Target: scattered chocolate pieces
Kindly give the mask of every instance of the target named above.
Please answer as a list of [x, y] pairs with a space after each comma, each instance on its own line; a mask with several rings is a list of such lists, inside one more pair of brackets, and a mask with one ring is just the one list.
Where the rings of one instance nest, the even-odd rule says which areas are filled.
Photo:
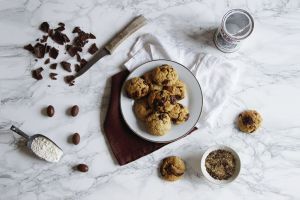
[[78, 166], [77, 164], [77, 169], [81, 172], [87, 172], [89, 168], [88, 167], [86, 164], [79, 164]]
[[40, 43], [37, 43], [34, 47], [34, 53], [37, 58], [43, 58], [45, 54], [45, 46]]
[[[78, 27], [75, 27], [72, 32], [72, 33], [76, 34], [71, 44], [69, 37], [63, 32], [65, 29], [65, 25], [63, 22], [59, 22], [57, 27], [51, 28], [50, 27], [48, 22], [44, 22], [40, 24], [39, 29], [45, 33], [47, 33], [38, 38], [37, 37], [35, 44], [29, 44], [24, 46], [24, 49], [30, 52], [35, 55], [35, 57], [40, 59], [45, 57], [45, 55], [47, 56], [43, 64], [50, 64], [50, 58], [56, 59], [60, 52], [53, 46], [46, 45], [49, 38], [51, 38], [55, 42], [60, 45], [65, 45], [66, 52], [72, 57], [76, 56], [76, 61], [79, 62], [74, 64], [75, 71], [78, 72], [81, 68], [87, 64], [86, 60], [81, 58], [80, 52], [84, 51], [82, 49], [89, 41], [89, 39], [96, 39], [96, 36], [94, 34], [85, 32]], [[42, 66], [38, 69], [32, 70], [32, 77], [38, 80], [44, 79], [41, 73], [43, 70]], [[65, 82], [72, 86], [75, 82], [75, 76], [72, 75], [64, 77]], [[62, 65], [63, 69], [69, 72], [72, 72], [71, 65], [69, 62], [63, 61], [60, 64]], [[94, 42], [88, 49], [88, 52], [93, 55], [98, 51], [98, 48]], [[56, 76], [59, 74], [54, 73], [50, 73], [49, 76], [52, 80], [57, 80]], [[57, 68], [57, 63], [52, 63], [49, 67], [54, 70]], [[34, 60], [37, 61], [37, 59]]]
[[40, 26], [39, 29], [44, 32], [47, 33], [48, 33], [49, 29], [49, 24], [47, 22], [43, 22]]
[[49, 76], [52, 80], [57, 80], [56, 75], [57, 77], [57, 73], [50, 73]]
[[72, 72], [71, 68], [71, 64], [65, 61], [63, 61], [60, 63], [63, 68], [64, 69], [69, 72]]
[[89, 47], [88, 52], [93, 55], [94, 54], [98, 51], [98, 49], [95, 43], [94, 43]]
[[56, 69], [57, 67], [57, 63], [54, 63], [50, 65], [51, 70], [52, 69]]
[[43, 79], [43, 75], [42, 77], [41, 73], [44, 69], [41, 67], [38, 68], [34, 70], [32, 70], [32, 77], [36, 79], [36, 80], [40, 80]]
[[45, 64], [47, 64], [51, 61], [49, 60], [51, 59], [47, 58], [44, 63]]
[[54, 59], [56, 59], [58, 55], [59, 51], [54, 47], [52, 47], [49, 52], [49, 56]]

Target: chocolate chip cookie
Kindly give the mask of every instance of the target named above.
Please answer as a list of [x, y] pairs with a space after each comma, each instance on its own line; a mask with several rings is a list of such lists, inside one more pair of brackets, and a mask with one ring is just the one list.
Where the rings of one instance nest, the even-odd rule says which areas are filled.
[[160, 91], [164, 88], [163, 87], [162, 85], [159, 85], [154, 82], [153, 83], [152, 76], [152, 71], [148, 71], [150, 72], [146, 72], [144, 75], [143, 74], [141, 78], [143, 78], [149, 86], [149, 90], [152, 91], [156, 90]]
[[137, 99], [139, 99], [147, 95], [149, 91], [149, 86], [144, 79], [137, 77], [136, 77], [127, 81], [125, 87], [127, 94], [130, 98]]
[[261, 116], [257, 111], [253, 110], [247, 110], [239, 114], [237, 121], [237, 125], [242, 132], [248, 133], [252, 133], [258, 129], [261, 125], [262, 121], [262, 117]]
[[173, 123], [178, 124], [180, 124], [188, 120], [189, 116], [189, 110], [181, 104], [179, 103], [177, 103], [170, 112], [168, 112], [169, 115]]
[[174, 85], [177, 81], [178, 79], [178, 75], [176, 71], [172, 66], [165, 64], [161, 66], [154, 69], [152, 73], [152, 79], [156, 84], [166, 86], [170, 86]]
[[185, 170], [185, 166], [184, 161], [180, 158], [175, 156], [171, 156], [166, 158], [162, 161], [162, 163], [160, 167], [160, 171], [162, 178], [168, 181], [175, 181], [181, 179], [184, 174]]
[[143, 121], [145, 121], [147, 116], [152, 112], [152, 110], [150, 106], [148, 105], [148, 101], [146, 97], [143, 97], [143, 98], [136, 100], [133, 107], [134, 109], [135, 115], [136, 113], [137, 118]]
[[185, 98], [186, 91], [186, 87], [183, 81], [179, 80], [173, 85], [171, 86], [165, 86], [162, 88], [170, 92], [172, 94], [170, 95], [176, 96], [174, 97], [178, 100], [180, 100]]
[[154, 110], [162, 112], [168, 112], [172, 110], [176, 103], [176, 98], [170, 94], [170, 92], [166, 90], [163, 90], [159, 91], [151, 91], [148, 97], [148, 102], [149, 104]]
[[155, 112], [151, 114], [146, 118], [146, 125], [147, 129], [151, 134], [159, 136], [165, 135], [171, 128], [171, 120], [168, 114], [167, 113], [163, 113]]

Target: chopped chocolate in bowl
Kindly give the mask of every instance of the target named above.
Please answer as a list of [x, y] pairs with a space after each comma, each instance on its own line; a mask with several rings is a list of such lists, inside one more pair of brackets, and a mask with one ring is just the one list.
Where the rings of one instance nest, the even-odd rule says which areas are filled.
[[236, 161], [234, 155], [230, 152], [225, 150], [219, 149], [209, 153], [205, 160], [205, 164], [206, 170], [209, 174], [209, 175], [215, 179], [222, 180], [226, 180], [233, 176], [235, 172], [236, 168]]

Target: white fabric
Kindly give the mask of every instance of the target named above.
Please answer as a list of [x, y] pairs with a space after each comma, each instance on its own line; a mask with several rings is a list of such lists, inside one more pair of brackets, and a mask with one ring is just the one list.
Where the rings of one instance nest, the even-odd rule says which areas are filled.
[[228, 98], [233, 92], [237, 82], [239, 73], [238, 68], [222, 58], [216, 57], [210, 54], [196, 53], [183, 48], [183, 44], [178, 47], [178, 44], [170, 37], [164, 35], [159, 38], [151, 34], [146, 34], [139, 37], [129, 53], [130, 59], [123, 65], [130, 71], [144, 63], [151, 60], [164, 59], [172, 60], [180, 63], [189, 68], [195, 75], [201, 86], [204, 98], [203, 111], [199, 122], [197, 126], [213, 126], [216, 119]]

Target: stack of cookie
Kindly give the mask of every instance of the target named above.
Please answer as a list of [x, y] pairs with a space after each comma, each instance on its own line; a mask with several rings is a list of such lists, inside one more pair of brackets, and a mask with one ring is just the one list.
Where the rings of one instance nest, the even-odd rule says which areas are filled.
[[131, 79], [126, 82], [125, 87], [128, 97], [135, 99], [134, 107], [134, 111], [138, 119], [145, 121], [147, 129], [151, 134], [159, 136], [165, 135], [171, 128], [171, 121], [175, 124], [180, 124], [188, 120], [189, 116], [189, 110], [177, 101], [184, 99], [186, 95], [186, 87], [183, 81], [179, 80], [178, 74], [172, 66], [166, 64], [161, 66], [160, 66], [151, 71], [146, 73], [140, 77], [136, 77]]

